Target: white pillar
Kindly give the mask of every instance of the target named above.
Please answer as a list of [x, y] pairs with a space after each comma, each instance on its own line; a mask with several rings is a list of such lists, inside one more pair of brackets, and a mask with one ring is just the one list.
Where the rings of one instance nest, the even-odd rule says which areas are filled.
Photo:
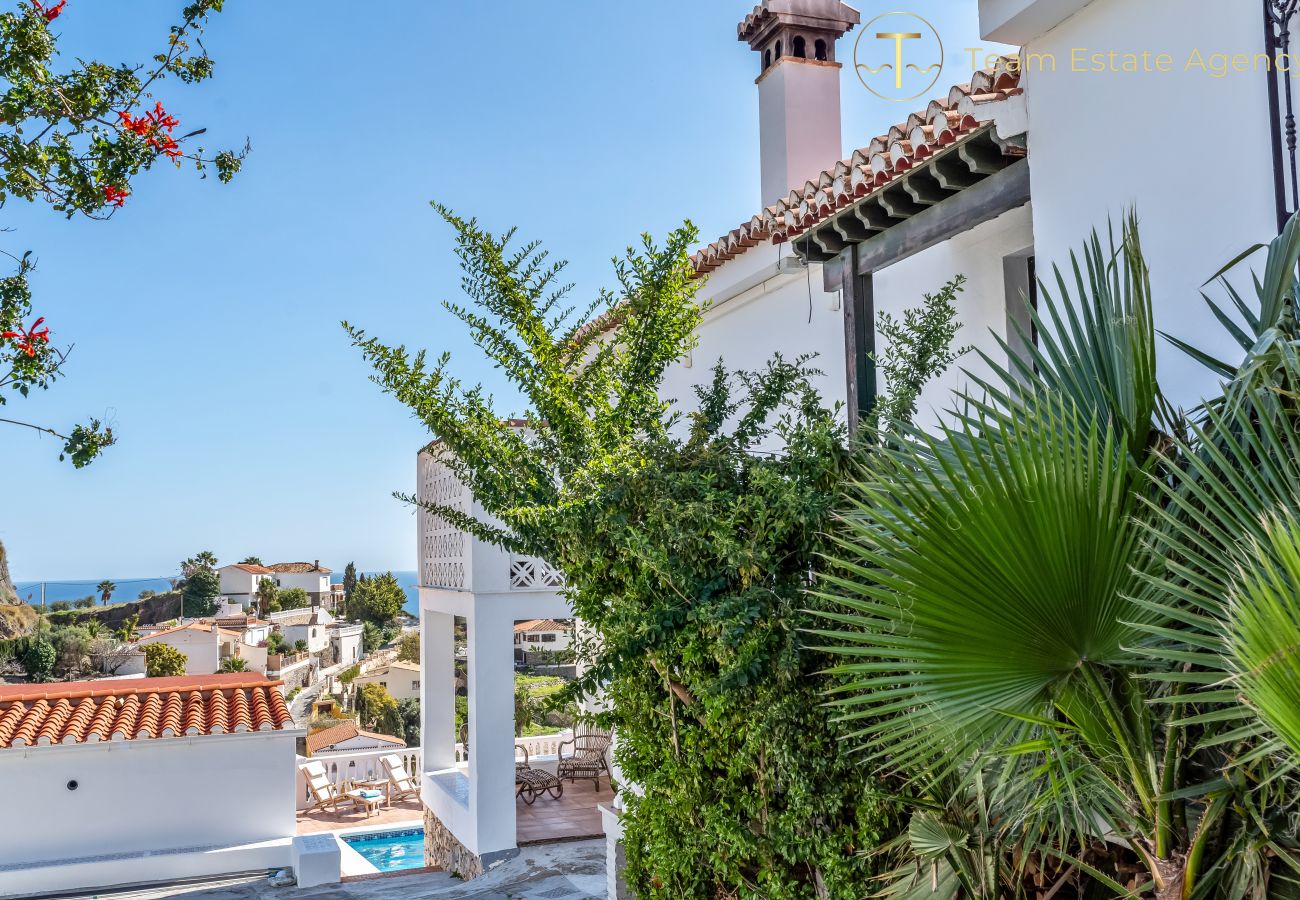
[[471, 803], [478, 833], [476, 852], [480, 855], [516, 847], [514, 764], [514, 674], [512, 641], [514, 616], [509, 603], [492, 596], [477, 596], [474, 602], [474, 613], [468, 624], [468, 685]]
[[451, 614], [435, 612], [426, 609], [421, 611], [420, 626], [421, 650], [421, 738], [424, 771], [436, 771], [455, 767], [455, 701], [454, 618]]

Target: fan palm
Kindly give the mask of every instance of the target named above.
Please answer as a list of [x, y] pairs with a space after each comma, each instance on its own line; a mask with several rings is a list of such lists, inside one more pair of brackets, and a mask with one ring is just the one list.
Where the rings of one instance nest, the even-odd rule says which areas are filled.
[[[1157, 387], [1149, 279], [1132, 219], [1107, 254], [1095, 234], [1068, 279], [1057, 270], [1055, 291], [1043, 285], [1044, 314], [1033, 313], [1041, 344], [1005, 367], [987, 356], [995, 375], [961, 398], [953, 426], [875, 451], [851, 486], [831, 566], [820, 582], [822, 597], [844, 609], [826, 616], [836, 626], [818, 632], [843, 659], [835, 704], [880, 768], [903, 776], [924, 797], [948, 784], [987, 780], [1003, 846], [1018, 847], [1015, 869], [1025, 874], [1044, 859], [1073, 866], [1115, 896], [1153, 889], [1157, 898], [1264, 896], [1293, 857], [1273, 768], [1240, 766], [1265, 726], [1235, 721], [1246, 713], [1221, 683], [1231, 668], [1232, 622], [1243, 636], [1268, 625], [1231, 612], [1244, 604], [1196, 607], [1213, 585], [1180, 562], [1183, 541], [1226, 581], [1243, 554], [1224, 554], [1233, 537], [1204, 538], [1205, 481], [1230, 471], [1233, 494], [1251, 492], [1242, 465], [1220, 466], [1221, 427], [1249, 416], [1251, 391], [1233, 386], [1186, 438]], [[1246, 378], [1273, 371], [1258, 337], [1284, 319], [1289, 305], [1263, 296], [1264, 290], [1290, 290], [1298, 243], [1290, 233], [1274, 244], [1261, 290], [1261, 311], [1238, 336], [1254, 348]], [[970, 857], [943, 851], [963, 897], [1008, 897]], [[1298, 681], [1241, 677], [1240, 687], [1274, 692], [1266, 707], [1278, 711]], [[1249, 586], [1287, 584], [1275, 573], [1236, 583], [1243, 599]], [[1125, 875], [1132, 858], [1147, 870], [1144, 879]], [[954, 834], [921, 820], [918, 834]]]
[[117, 588], [116, 584], [109, 579], [105, 579], [98, 584], [96, 589], [100, 592], [102, 604], [107, 605], [110, 601], [113, 594]]

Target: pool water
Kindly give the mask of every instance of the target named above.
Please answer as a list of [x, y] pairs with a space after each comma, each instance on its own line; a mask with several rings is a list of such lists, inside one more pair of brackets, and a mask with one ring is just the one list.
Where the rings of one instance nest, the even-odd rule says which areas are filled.
[[424, 833], [422, 827], [399, 830], [352, 835], [343, 835], [342, 839], [381, 872], [388, 872], [419, 868], [424, 867]]

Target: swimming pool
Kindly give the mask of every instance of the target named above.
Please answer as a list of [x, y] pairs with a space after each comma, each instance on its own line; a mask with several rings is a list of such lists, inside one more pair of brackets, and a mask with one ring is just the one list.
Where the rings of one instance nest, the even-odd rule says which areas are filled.
[[342, 839], [381, 872], [388, 872], [419, 868], [424, 867], [424, 828], [409, 828], [398, 830], [347, 835], [342, 835]]

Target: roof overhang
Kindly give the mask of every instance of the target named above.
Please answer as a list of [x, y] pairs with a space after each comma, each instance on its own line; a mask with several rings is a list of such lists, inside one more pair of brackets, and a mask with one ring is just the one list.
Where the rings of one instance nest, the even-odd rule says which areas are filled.
[[972, 131], [960, 140], [939, 150], [922, 161], [913, 161], [910, 168], [881, 187], [789, 239], [795, 252], [810, 262], [824, 262], [834, 258], [851, 245], [865, 243], [925, 212], [943, 204], [1026, 158], [1025, 134], [1021, 133], [1008, 138], [1000, 136], [996, 122], [990, 122]]

